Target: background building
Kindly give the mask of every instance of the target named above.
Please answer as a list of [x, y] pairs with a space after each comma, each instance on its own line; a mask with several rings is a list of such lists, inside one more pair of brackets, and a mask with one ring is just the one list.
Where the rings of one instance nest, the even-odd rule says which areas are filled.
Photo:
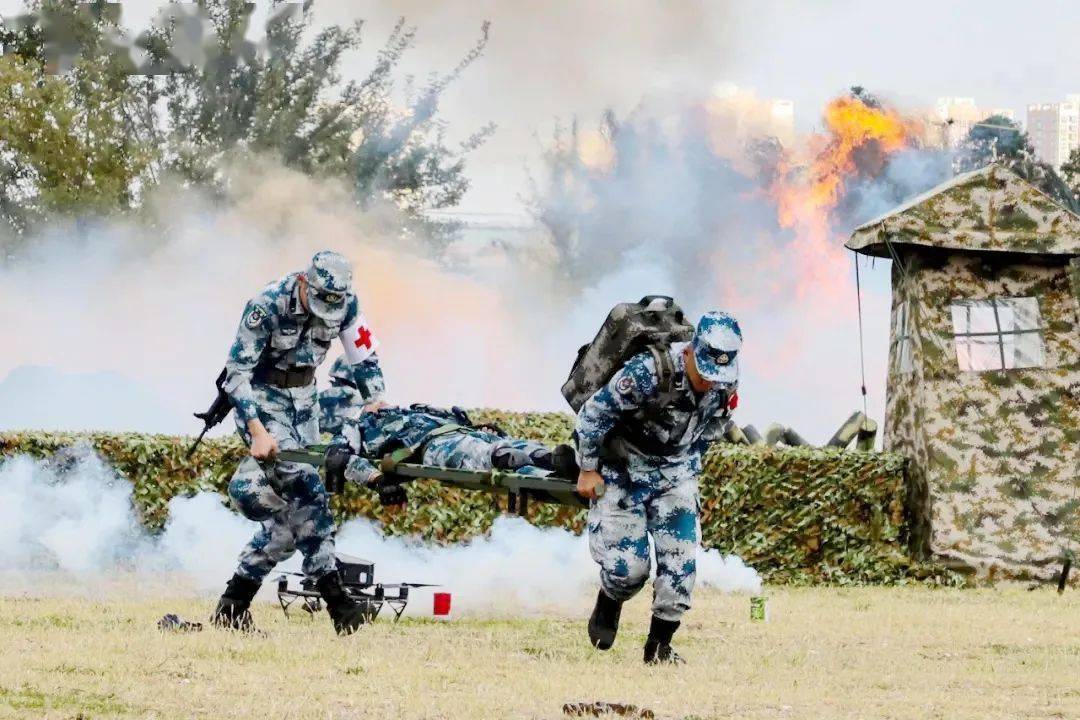
[[1058, 103], [1029, 105], [1027, 109], [1027, 132], [1038, 157], [1042, 160], [1058, 168], [1066, 161], [1072, 151], [1080, 146], [1080, 95], [1068, 95], [1065, 101]]
[[972, 97], [944, 97], [937, 100], [932, 116], [934, 127], [928, 128], [926, 140], [929, 144], [948, 149], [954, 149], [966, 138], [973, 125], [992, 116], [1002, 116], [1015, 121], [1015, 111], [1008, 108], [980, 108]]
[[937, 99], [934, 115], [940, 124], [940, 144], [947, 148], [955, 148], [966, 136], [974, 123], [982, 120], [984, 116], [976, 105], [974, 98], [966, 97], [947, 97]]

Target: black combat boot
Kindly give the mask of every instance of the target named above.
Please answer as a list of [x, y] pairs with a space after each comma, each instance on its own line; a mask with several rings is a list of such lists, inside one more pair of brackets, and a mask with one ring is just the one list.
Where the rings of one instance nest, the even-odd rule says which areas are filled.
[[575, 447], [565, 444], [560, 444], [555, 447], [552, 456], [553, 471], [559, 477], [576, 481], [580, 472], [580, 468], [577, 461]]
[[671, 639], [681, 623], [677, 621], [665, 621], [653, 615], [651, 623], [649, 634], [644, 647], [644, 660], [646, 664], [668, 664], [677, 665], [686, 662], [671, 648]]
[[601, 589], [598, 593], [597, 601], [588, 624], [588, 632], [590, 640], [593, 646], [601, 650], [606, 650], [612, 648], [617, 632], [623, 603], [610, 597]]
[[336, 632], [340, 635], [350, 635], [368, 620], [364, 606], [348, 595], [343, 588], [339, 573], [335, 570], [322, 576], [316, 583], [316, 588], [326, 603], [327, 611], [333, 622]]
[[221, 628], [253, 633], [255, 629], [250, 610], [250, 604], [260, 587], [261, 583], [235, 573], [227, 584], [226, 590], [220, 598], [211, 618], [211, 624]]

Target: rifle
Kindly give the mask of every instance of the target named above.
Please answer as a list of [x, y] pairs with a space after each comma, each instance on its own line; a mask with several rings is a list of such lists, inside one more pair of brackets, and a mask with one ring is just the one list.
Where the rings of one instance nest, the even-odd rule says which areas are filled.
[[204, 426], [197, 438], [187, 452], [185, 459], [189, 459], [200, 444], [208, 431], [222, 422], [226, 418], [233, 408], [230, 398], [223, 388], [227, 373], [223, 368], [215, 382], [217, 394], [207, 411], [200, 413], [194, 413], [195, 417], [203, 421]]

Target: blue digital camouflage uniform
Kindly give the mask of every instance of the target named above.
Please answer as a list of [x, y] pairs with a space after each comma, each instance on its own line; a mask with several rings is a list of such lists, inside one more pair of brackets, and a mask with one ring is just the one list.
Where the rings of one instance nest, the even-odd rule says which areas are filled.
[[[246, 423], [258, 417], [283, 450], [295, 450], [319, 442], [318, 397], [314, 381], [300, 387], [280, 387], [258, 379], [261, 369], [313, 369], [322, 363], [333, 339], [356, 321], [360, 313], [357, 299], [346, 286], [341, 311], [326, 308], [309, 299], [313, 312], [306, 312], [300, 302], [297, 272], [269, 285], [247, 305], [227, 362], [225, 387], [234, 407], [238, 432], [247, 445], [251, 440]], [[304, 556], [303, 571], [315, 579], [334, 569], [333, 523], [325, 487], [313, 466], [284, 462], [262, 463], [249, 456], [242, 461], [229, 483], [229, 496], [242, 515], [263, 525], [241, 554], [237, 574], [259, 582], [278, 564], [299, 549]], [[353, 370], [358, 377], [378, 373], [378, 358], [373, 354]]]
[[426, 465], [465, 470], [488, 471], [495, 466], [522, 474], [549, 475], [550, 471], [534, 466], [542, 456], [550, 455], [550, 449], [542, 443], [525, 439], [507, 438], [486, 429], [469, 427], [470, 421], [461, 409], [445, 410], [424, 405], [414, 405], [408, 408], [387, 407], [372, 413], [364, 413], [359, 419], [345, 418], [342, 437], [354, 453], [345, 472], [346, 479], [364, 486], [378, 471], [371, 461], [401, 448], [423, 449], [418, 462]]
[[[654, 586], [653, 614], [660, 619], [677, 622], [688, 608], [696, 574], [696, 553], [698, 542], [698, 481], [703, 453], [710, 442], [720, 438], [730, 419], [729, 401], [737, 386], [736, 349], [716, 354], [726, 366], [718, 371], [709, 358], [699, 358], [698, 368], [714, 370], [713, 387], [702, 395], [695, 392], [685, 374], [686, 362], [682, 351], [688, 343], [677, 343], [669, 350], [675, 373], [670, 391], [664, 393], [659, 387], [654, 358], [647, 352], [633, 357], [583, 405], [577, 417], [578, 460], [583, 470], [600, 470], [605, 482], [605, 493], [591, 504], [588, 521], [590, 551], [601, 570], [601, 586], [607, 595], [622, 602], [632, 597], [644, 586], [650, 572], [649, 535], [656, 549], [657, 576]], [[697, 358], [700, 343], [711, 333], [700, 325], [692, 346]], [[706, 318], [731, 316], [711, 312]]]
[[337, 436], [341, 433], [343, 420], [347, 418], [358, 419], [366, 405], [382, 400], [385, 393], [385, 381], [378, 362], [366, 362], [359, 366], [350, 365], [346, 357], [341, 355], [333, 364], [330, 374], [330, 387], [319, 393], [320, 423], [320, 432]]

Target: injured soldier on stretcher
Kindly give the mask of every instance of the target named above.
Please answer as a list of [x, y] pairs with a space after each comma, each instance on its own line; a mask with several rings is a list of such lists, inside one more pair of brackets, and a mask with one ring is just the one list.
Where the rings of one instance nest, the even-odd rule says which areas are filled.
[[496, 427], [474, 424], [461, 408], [444, 409], [415, 404], [409, 407], [384, 407], [373, 412], [365, 412], [358, 418], [345, 418], [330, 454], [348, 452], [349, 457], [344, 466], [344, 479], [365, 486], [372, 486], [379, 481], [379, 459], [404, 448], [411, 452], [411, 462], [445, 468], [486, 472], [494, 469], [541, 476], [556, 476], [573, 481], [578, 472], [574, 449], [566, 444], [551, 448], [537, 441], [508, 437]]

